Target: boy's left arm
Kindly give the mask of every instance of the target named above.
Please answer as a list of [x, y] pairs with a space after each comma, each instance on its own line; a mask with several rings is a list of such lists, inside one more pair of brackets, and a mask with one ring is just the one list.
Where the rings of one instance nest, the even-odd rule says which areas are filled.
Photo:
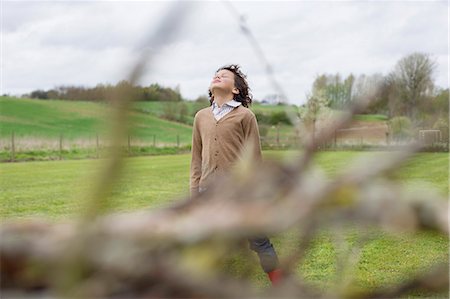
[[260, 162], [262, 159], [260, 139], [259, 131], [257, 122], [256, 117], [252, 113], [247, 119], [244, 126], [244, 134], [246, 145], [246, 146], [250, 146], [252, 151], [252, 156], [255, 161]]

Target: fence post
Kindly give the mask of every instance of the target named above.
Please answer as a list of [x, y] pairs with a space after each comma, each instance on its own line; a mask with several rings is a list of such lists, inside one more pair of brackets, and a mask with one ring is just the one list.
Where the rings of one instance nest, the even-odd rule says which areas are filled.
[[276, 129], [277, 129], [277, 133], [276, 138], [277, 148], [281, 147], [280, 146], [280, 143], [279, 136], [280, 138], [279, 133], [279, 124], [277, 124]]
[[96, 135], [96, 158], [99, 159], [99, 141], [98, 132]]
[[131, 156], [131, 137], [132, 136], [128, 135], [128, 155]]
[[180, 147], [180, 139], [178, 133], [177, 136], [177, 147]]
[[334, 133], [334, 147], [336, 150], [337, 146], [337, 130], [335, 130]]
[[11, 161], [15, 161], [15, 133], [16, 132], [12, 131], [11, 138]]
[[62, 145], [63, 139], [63, 135], [61, 132], [59, 140], [59, 160], [62, 160]]

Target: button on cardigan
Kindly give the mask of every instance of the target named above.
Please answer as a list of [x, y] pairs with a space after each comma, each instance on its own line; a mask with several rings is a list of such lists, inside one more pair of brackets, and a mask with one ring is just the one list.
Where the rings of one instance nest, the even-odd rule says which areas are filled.
[[256, 118], [253, 112], [249, 109], [240, 105], [227, 114], [218, 121], [215, 119], [210, 107], [205, 108], [197, 112], [194, 119], [192, 139], [192, 155], [190, 177], [190, 183], [191, 195], [197, 194], [200, 188], [205, 189], [214, 178], [218, 172], [226, 171], [230, 169], [233, 165], [241, 156], [245, 146], [251, 146], [253, 158], [259, 162], [261, 159], [261, 153], [260, 138]]

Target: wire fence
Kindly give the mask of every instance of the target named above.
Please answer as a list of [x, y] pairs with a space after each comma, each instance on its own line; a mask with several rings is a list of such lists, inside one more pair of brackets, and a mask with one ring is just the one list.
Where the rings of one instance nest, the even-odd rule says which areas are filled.
[[[66, 137], [62, 132], [58, 137], [54, 138], [44, 137], [18, 136], [12, 131], [10, 138], [4, 138], [0, 139], [0, 161], [7, 161], [12, 162], [18, 160], [23, 160], [24, 154], [28, 159], [34, 155], [48, 155], [52, 160], [69, 158], [75, 154], [79, 158], [100, 158], [106, 156], [108, 150], [111, 146], [111, 140], [106, 138], [105, 135], [96, 134], [90, 138], [74, 138]], [[124, 153], [129, 156], [164, 153], [164, 149], [172, 148], [172, 153], [182, 152], [190, 148], [190, 143], [185, 140], [180, 134], [175, 134], [163, 137], [155, 135], [149, 136], [144, 140], [129, 134], [123, 141], [121, 146]], [[22, 155], [22, 159], [18, 159], [18, 155]]]
[[[89, 138], [75, 138], [67, 137], [62, 133], [56, 138], [47, 138], [27, 136], [17, 136], [15, 132], [11, 132], [10, 138], [0, 138], [0, 161], [6, 161], [11, 162], [30, 159], [35, 155], [41, 155], [53, 160], [60, 160], [74, 158], [100, 158], [104, 156], [112, 142], [98, 133]], [[444, 140], [439, 130], [421, 131], [416, 139], [394, 139], [385, 126], [379, 127], [361, 128], [355, 127], [336, 129], [328, 142], [321, 145], [320, 150], [340, 150], [344, 149], [359, 150], [389, 150], [409, 146], [414, 143], [419, 143], [425, 151], [441, 151], [448, 152], [449, 143]], [[182, 153], [190, 151], [191, 141], [185, 134], [175, 134], [165, 136], [151, 135], [144, 139], [130, 134], [124, 139], [121, 146], [124, 154], [130, 156]], [[273, 149], [277, 150], [294, 149], [300, 149], [302, 145], [301, 134], [282, 132], [276, 126], [270, 136], [260, 136], [261, 149]]]

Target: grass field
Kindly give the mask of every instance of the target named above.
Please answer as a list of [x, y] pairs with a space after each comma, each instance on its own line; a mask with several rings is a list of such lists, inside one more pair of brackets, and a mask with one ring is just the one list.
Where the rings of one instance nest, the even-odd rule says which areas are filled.
[[[0, 215], [3, 219], [22, 219], [40, 216], [56, 220], [61, 220], [75, 217], [83, 206], [83, 196], [92, 185], [92, 180], [101, 165], [101, 160], [79, 160], [73, 161], [34, 162], [1, 164]], [[385, 286], [405, 279], [413, 273], [438, 261], [448, 261], [448, 239], [431, 232], [422, 232], [413, 234], [391, 235], [374, 229], [371, 240], [362, 248], [360, 259], [355, 269], [357, 280], [352, 282], [356, 288], [368, 289], [378, 286]], [[189, 154], [183, 155], [128, 158], [122, 179], [114, 190], [111, 201], [111, 210], [120, 211], [142, 209], [152, 209], [166, 205], [188, 194], [189, 170]], [[309, 282], [324, 290], [334, 285], [342, 283], [335, 259], [340, 250], [334, 247], [331, 233], [324, 231], [317, 237], [303, 262], [295, 269]], [[423, 153], [415, 156], [394, 174], [393, 178], [408, 184], [426, 183], [434, 187], [444, 196], [448, 196], [448, 155], [444, 153], [435, 154]], [[373, 154], [371, 153], [339, 152], [325, 152], [317, 155], [316, 162], [330, 177], [338, 172], [357, 156]], [[248, 261], [238, 254], [227, 265], [229, 271], [238, 276], [248, 271], [247, 267], [255, 267], [253, 278], [258, 285], [267, 286], [267, 280], [258, 268], [256, 260]], [[272, 239], [282, 259], [299, 245], [293, 242], [295, 232], [287, 232]], [[353, 244], [359, 237], [360, 233], [357, 228], [352, 228], [345, 234], [349, 244]], [[264, 152], [265, 157], [280, 158], [283, 152]], [[441, 295], [414, 293], [411, 297], [433, 296], [437, 298]]]

